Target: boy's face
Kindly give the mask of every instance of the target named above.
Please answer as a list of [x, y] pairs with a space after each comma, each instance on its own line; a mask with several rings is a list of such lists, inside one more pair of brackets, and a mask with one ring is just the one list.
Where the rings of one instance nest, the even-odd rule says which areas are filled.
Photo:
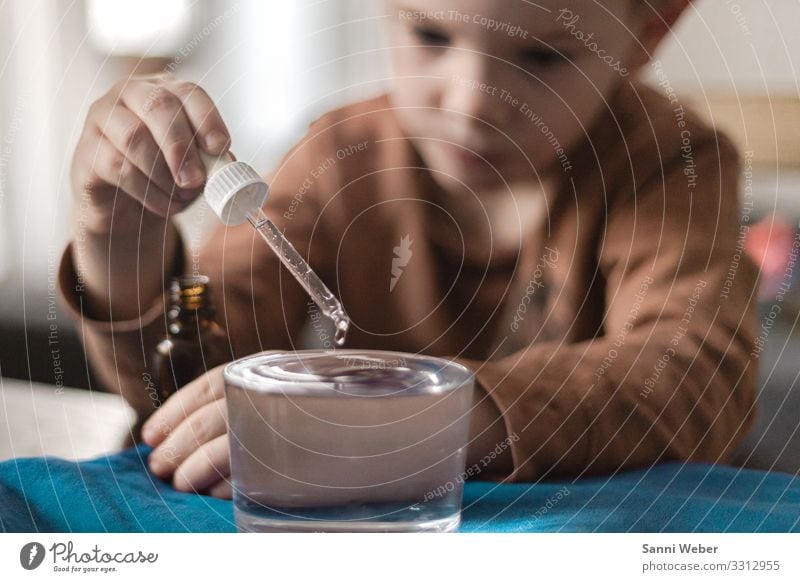
[[412, 139], [438, 182], [449, 191], [492, 188], [509, 181], [535, 181], [551, 172], [564, 172], [571, 164], [569, 149], [582, 139], [618, 84], [632, 80], [631, 60], [638, 47], [636, 28], [639, 16], [630, 0], [535, 0], [392, 0], [394, 81], [391, 97], [406, 135]]

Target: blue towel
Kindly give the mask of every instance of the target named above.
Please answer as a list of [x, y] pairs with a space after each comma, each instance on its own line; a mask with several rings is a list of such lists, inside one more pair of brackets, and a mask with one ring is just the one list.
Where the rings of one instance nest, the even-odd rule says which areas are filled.
[[[461, 532], [800, 532], [800, 479], [788, 474], [756, 471], [698, 463], [664, 463], [649, 469], [629, 471], [610, 477], [597, 477], [533, 484], [500, 484], [489, 482], [467, 482]], [[0, 532], [235, 532], [231, 502], [200, 495], [181, 493], [152, 475], [145, 466], [149, 447], [141, 445], [116, 455], [77, 463], [49, 457], [16, 459], [0, 463]]]

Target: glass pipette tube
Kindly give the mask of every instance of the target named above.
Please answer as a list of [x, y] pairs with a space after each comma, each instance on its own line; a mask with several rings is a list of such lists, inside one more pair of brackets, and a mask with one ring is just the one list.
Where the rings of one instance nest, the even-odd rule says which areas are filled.
[[334, 340], [337, 346], [343, 345], [349, 328], [350, 320], [338, 299], [314, 272], [299, 253], [261, 209], [268, 195], [268, 186], [254, 169], [244, 162], [236, 161], [232, 153], [228, 151], [219, 157], [213, 157], [201, 152], [200, 156], [206, 168], [208, 177], [204, 192], [205, 198], [218, 217], [228, 226], [249, 222], [311, 297], [325, 316], [332, 320], [335, 327]]
[[289, 270], [321, 310], [323, 314], [332, 320], [335, 327], [334, 340], [337, 346], [343, 345], [349, 327], [350, 321], [339, 300], [316, 274], [295, 248], [269, 219], [262, 209], [247, 213], [247, 220], [251, 224]]

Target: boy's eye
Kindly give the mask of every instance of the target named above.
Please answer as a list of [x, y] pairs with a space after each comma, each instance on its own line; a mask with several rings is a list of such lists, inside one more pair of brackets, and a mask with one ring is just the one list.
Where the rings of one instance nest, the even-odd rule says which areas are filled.
[[524, 52], [522, 55], [522, 60], [526, 65], [540, 67], [544, 67], [560, 63], [563, 60], [569, 60], [569, 55], [561, 55], [557, 52], [549, 50], [537, 49], [533, 49]]
[[427, 45], [442, 46], [446, 46], [451, 42], [448, 36], [431, 28], [417, 27], [413, 29], [413, 33], [421, 43]]

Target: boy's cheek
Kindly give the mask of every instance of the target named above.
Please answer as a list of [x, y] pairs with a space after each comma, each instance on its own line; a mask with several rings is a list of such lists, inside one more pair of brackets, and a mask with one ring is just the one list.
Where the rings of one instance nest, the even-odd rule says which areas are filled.
[[[447, 82], [442, 79], [428, 79], [411, 78], [415, 75], [419, 76], [427, 73], [414, 72], [410, 71], [406, 73], [395, 71], [392, 83], [390, 96], [392, 103], [395, 107], [416, 107], [420, 108], [440, 106], [443, 92], [443, 84]], [[422, 111], [417, 111], [412, 114], [417, 117], [426, 115]]]

